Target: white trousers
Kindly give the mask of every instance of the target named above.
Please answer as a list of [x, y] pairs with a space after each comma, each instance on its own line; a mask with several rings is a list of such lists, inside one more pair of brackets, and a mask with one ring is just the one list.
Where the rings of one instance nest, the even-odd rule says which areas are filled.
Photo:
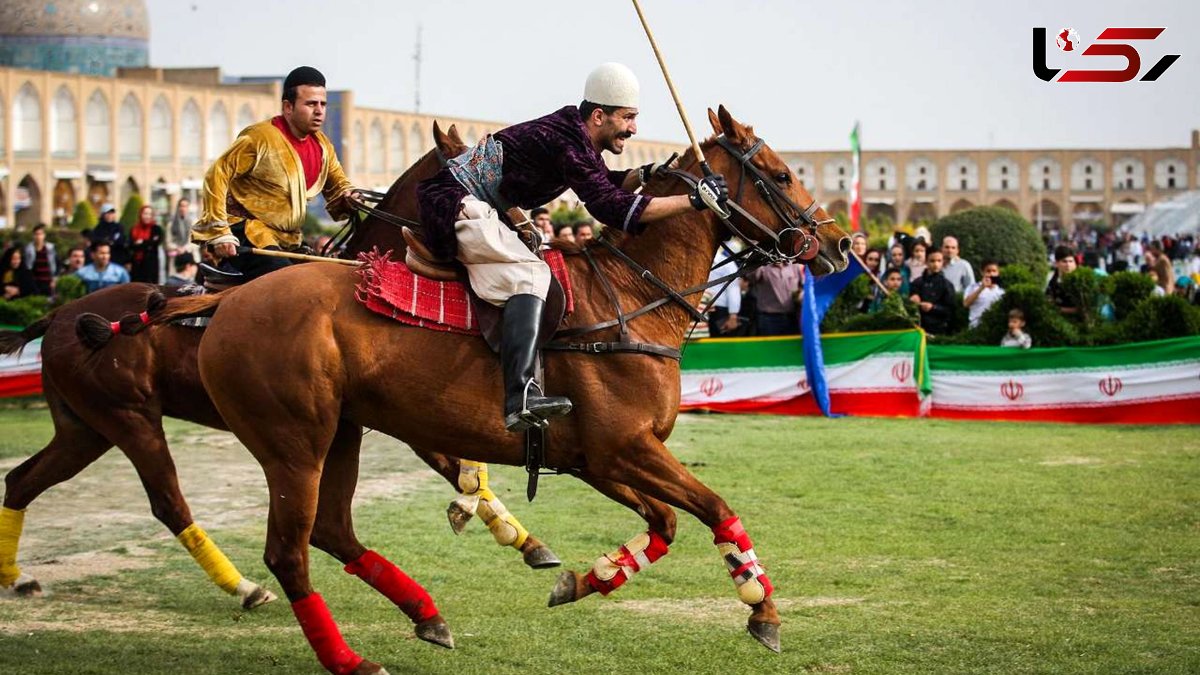
[[545, 300], [550, 283], [551, 275], [548, 265], [527, 248], [515, 232], [502, 222], [497, 211], [488, 204], [472, 196], [467, 196], [462, 201], [455, 227], [455, 234], [458, 246], [457, 258], [466, 268], [471, 287], [480, 298], [502, 308], [510, 297], [521, 294], [531, 294]]

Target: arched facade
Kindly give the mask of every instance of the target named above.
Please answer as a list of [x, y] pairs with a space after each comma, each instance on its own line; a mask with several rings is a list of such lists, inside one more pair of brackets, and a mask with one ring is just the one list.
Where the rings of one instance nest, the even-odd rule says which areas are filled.
[[848, 193], [851, 186], [852, 172], [852, 163], [846, 159], [837, 159], [825, 163], [822, 187], [825, 193]]
[[231, 122], [227, 111], [223, 102], [219, 101], [212, 106], [209, 115], [209, 120], [207, 129], [206, 160], [210, 163], [226, 151], [231, 143]]
[[180, 161], [185, 164], [200, 164], [203, 155], [204, 127], [202, 114], [199, 106], [194, 99], [188, 99], [181, 110], [179, 126], [179, 153]]
[[1007, 157], [1001, 157], [991, 160], [988, 165], [987, 189], [994, 192], [1011, 192], [1020, 190], [1019, 165], [1015, 161]]
[[78, 151], [78, 113], [75, 98], [69, 89], [65, 85], [58, 88], [53, 99], [51, 109], [51, 150], [53, 157], [70, 158], [77, 156]]
[[[947, 170], [945, 185], [946, 191], [967, 192], [974, 192], [979, 190], [978, 164], [972, 159], [965, 157], [959, 157], [951, 161]], [[952, 207], [951, 213], [955, 212]]]
[[[891, 191], [896, 189], [897, 176], [895, 164], [889, 159], [878, 158], [867, 162], [862, 179], [862, 188], [867, 191]], [[894, 209], [893, 211], [893, 222], [894, 220]]]
[[108, 99], [103, 92], [97, 89], [92, 93], [87, 102], [85, 113], [86, 124], [85, 133], [86, 153], [89, 159], [106, 159], [111, 152], [112, 127], [110, 105]]
[[1081, 192], [1103, 191], [1104, 187], [1104, 176], [1105, 172], [1100, 162], [1093, 158], [1084, 158], [1074, 162], [1071, 167], [1071, 181], [1070, 186], [1072, 191]]
[[1057, 191], [1062, 190], [1062, 173], [1061, 164], [1053, 158], [1043, 157], [1037, 159], [1031, 163], [1029, 173], [1029, 188], [1035, 191]]
[[1112, 164], [1112, 184], [1115, 190], [1129, 191], [1145, 189], [1145, 165], [1140, 159], [1133, 157], [1122, 157]]
[[43, 147], [42, 138], [42, 114], [41, 99], [37, 91], [32, 84], [28, 82], [21, 86], [13, 100], [13, 126], [12, 133], [14, 153], [33, 154], [40, 153]]
[[151, 110], [150, 119], [150, 159], [160, 161], [169, 160], [174, 153], [174, 120], [171, 108], [165, 96], [160, 95], [156, 99]]
[[938, 186], [937, 176], [938, 172], [937, 167], [929, 158], [919, 157], [910, 161], [905, 168], [905, 181], [906, 189], [911, 192], [931, 192], [936, 190]]
[[129, 93], [124, 98], [118, 113], [118, 157], [124, 161], [140, 161], [143, 157], [144, 120], [141, 104], [135, 94]]
[[1167, 190], [1186, 189], [1188, 185], [1188, 173], [1187, 164], [1181, 159], [1172, 157], [1159, 160], [1155, 163], [1154, 180], [1156, 189]]
[[381, 174], [386, 172], [386, 153], [387, 147], [382, 123], [378, 118], [371, 123], [367, 147], [368, 163], [368, 170], [372, 173]]
[[950, 214], [955, 214], [974, 207], [974, 204], [970, 201], [966, 199], [959, 199], [953, 203], [950, 208]]

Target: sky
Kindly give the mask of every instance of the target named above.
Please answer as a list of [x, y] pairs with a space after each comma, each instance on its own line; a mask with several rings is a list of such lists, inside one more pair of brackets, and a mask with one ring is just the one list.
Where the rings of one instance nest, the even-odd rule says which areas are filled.
[[[861, 122], [863, 149], [1114, 148], [1188, 147], [1200, 119], [1200, 3], [1193, 0], [932, 1], [641, 0], [643, 8], [697, 135], [709, 133], [705, 109], [723, 104], [777, 150], [843, 150], [855, 121]], [[421, 26], [420, 111], [514, 123], [579, 102], [587, 72], [604, 61], [621, 61], [633, 69], [642, 84], [638, 135], [653, 140], [685, 142], [687, 137], [632, 3], [626, 0], [441, 0], [147, 0], [151, 21], [150, 61], [158, 67], [218, 66], [229, 76], [282, 75], [298, 64], [322, 69], [331, 89], [352, 89], [358, 106], [414, 111], [417, 32]], [[1049, 37], [1073, 27], [1086, 47], [1107, 27], [1166, 27], [1157, 40], [1136, 42], [1144, 73], [1166, 53], [1181, 56], [1156, 82], [1100, 83], [1045, 83], [1032, 72], [1032, 28], [1046, 26]], [[1121, 69], [1123, 58], [1065, 53], [1048, 43], [1048, 68]]]

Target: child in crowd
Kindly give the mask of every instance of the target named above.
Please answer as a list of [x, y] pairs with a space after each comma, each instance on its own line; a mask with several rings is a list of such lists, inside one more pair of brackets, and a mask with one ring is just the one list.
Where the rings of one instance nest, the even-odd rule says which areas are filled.
[[1001, 341], [1001, 347], [1015, 347], [1025, 349], [1031, 348], [1032, 344], [1031, 337], [1023, 331], [1025, 324], [1025, 319], [1023, 311], [1019, 309], [1013, 309], [1009, 311], [1008, 320], [1008, 331]]

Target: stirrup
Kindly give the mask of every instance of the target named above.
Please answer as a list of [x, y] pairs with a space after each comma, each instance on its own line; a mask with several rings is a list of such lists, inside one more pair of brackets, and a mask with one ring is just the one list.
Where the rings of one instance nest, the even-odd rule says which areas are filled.
[[[529, 392], [531, 388], [537, 386], [535, 380], [531, 379], [526, 383], [523, 394], [521, 411], [507, 414], [505, 418], [506, 430], [512, 432], [523, 431], [535, 427], [548, 428], [549, 424], [548, 420], [532, 412], [529, 408]], [[539, 386], [538, 393], [542, 394]]]

